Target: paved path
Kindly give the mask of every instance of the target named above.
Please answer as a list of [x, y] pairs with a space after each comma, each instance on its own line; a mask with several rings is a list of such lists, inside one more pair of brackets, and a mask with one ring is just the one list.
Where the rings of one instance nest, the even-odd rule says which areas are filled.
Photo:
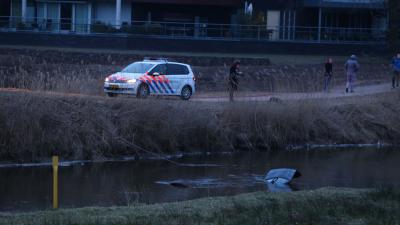
[[[399, 91], [399, 89], [391, 89], [391, 83], [385, 83], [383, 84], [378, 84], [372, 85], [360, 86], [356, 88], [354, 93], [345, 93], [345, 89], [343, 87], [342, 89], [336, 88], [332, 90], [328, 93], [321, 92], [305, 93], [275, 93], [257, 92], [253, 93], [245, 92], [241, 93], [241, 92], [236, 93], [235, 101], [270, 101], [271, 98], [278, 98], [284, 100], [314, 99], [327, 98], [335, 98], [357, 96], [362, 96], [375, 94], [388, 92], [393, 91]], [[208, 93], [202, 93], [196, 94], [192, 101], [209, 102], [225, 102], [229, 101], [228, 93], [218, 92], [210, 92]]]
[[[327, 93], [322, 92], [304, 93], [279, 93], [257, 92], [241, 92], [235, 93], [235, 101], [239, 101], [243, 102], [248, 101], [270, 101], [272, 97], [284, 100], [316, 99], [329, 98], [336, 98], [357, 96], [361, 96], [370, 95], [394, 91], [400, 91], [400, 89], [391, 89], [391, 83], [382, 83], [384, 84], [379, 84], [360, 86], [356, 88], [354, 93], [345, 93], [344, 89], [335, 88], [331, 92]], [[229, 100], [227, 92], [206, 92], [204, 93], [196, 93], [190, 101], [205, 102], [228, 102]], [[72, 96], [76, 96], [96, 98], [102, 99], [104, 96], [88, 95], [71, 93], [49, 92], [33, 91], [25, 89], [5, 88], [0, 88], [0, 92], [24, 92], [39, 93], [57, 96], [63, 95]]]

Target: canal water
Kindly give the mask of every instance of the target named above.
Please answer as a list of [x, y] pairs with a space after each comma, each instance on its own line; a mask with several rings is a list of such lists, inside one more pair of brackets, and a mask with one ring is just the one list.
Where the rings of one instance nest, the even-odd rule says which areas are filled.
[[[400, 187], [400, 151], [396, 150], [370, 149], [359, 149], [355, 150], [331, 150], [283, 152], [245, 152], [230, 154], [214, 154], [190, 156], [173, 159], [176, 163], [172, 163], [164, 160], [149, 160], [77, 164], [70, 166], [59, 167], [60, 207], [64, 208], [90, 206], [107, 206], [178, 201], [210, 196], [229, 195], [258, 191], [292, 191], [312, 189], [329, 186], [342, 187], [370, 188], [386, 186]], [[12, 168], [0, 167], [0, 211], [24, 211], [50, 209], [52, 202], [52, 169], [48, 166], [40, 167], [22, 167]], [[277, 189], [267, 185], [263, 178], [268, 170], [283, 167], [294, 168], [299, 170], [303, 176], [294, 180], [290, 186]]]

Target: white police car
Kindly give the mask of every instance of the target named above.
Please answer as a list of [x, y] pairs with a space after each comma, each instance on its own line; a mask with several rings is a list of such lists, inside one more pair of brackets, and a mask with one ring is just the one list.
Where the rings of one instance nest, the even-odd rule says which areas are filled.
[[113, 97], [119, 94], [126, 94], [135, 95], [140, 98], [145, 98], [150, 95], [166, 95], [179, 96], [184, 100], [189, 100], [195, 91], [195, 78], [192, 70], [189, 65], [175, 62], [169, 62], [165, 59], [145, 58], [143, 61], [135, 62], [129, 65], [120, 72], [111, 75], [105, 78], [104, 87], [104, 91], [108, 96]]

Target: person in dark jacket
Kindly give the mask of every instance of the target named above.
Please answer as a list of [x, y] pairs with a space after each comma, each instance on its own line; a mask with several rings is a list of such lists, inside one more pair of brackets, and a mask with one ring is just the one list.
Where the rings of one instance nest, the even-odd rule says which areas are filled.
[[392, 63], [393, 72], [392, 79], [392, 88], [394, 88], [399, 87], [400, 71], [400, 52], [393, 58]]
[[234, 99], [234, 91], [237, 91], [239, 82], [238, 77], [241, 73], [239, 70], [240, 65], [240, 61], [237, 60], [231, 65], [229, 74], [228, 85], [230, 101], [232, 102]]
[[328, 58], [327, 62], [325, 64], [325, 77], [324, 90], [325, 92], [329, 92], [329, 86], [333, 73], [332, 74], [333, 68], [333, 62], [331, 58]]

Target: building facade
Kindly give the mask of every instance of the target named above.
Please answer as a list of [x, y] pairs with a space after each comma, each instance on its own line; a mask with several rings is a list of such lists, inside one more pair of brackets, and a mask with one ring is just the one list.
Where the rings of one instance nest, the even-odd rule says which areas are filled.
[[339, 40], [352, 35], [357, 35], [362, 40], [363, 35], [374, 36], [379, 39], [385, 32], [388, 26], [388, 17], [386, 0], [280, 0], [272, 1], [254, 0], [255, 9], [266, 13], [266, 23], [268, 27], [279, 27], [276, 32], [275, 38], [287, 40], [303, 39], [314, 40]]
[[113, 26], [118, 29], [122, 24], [131, 24], [132, 21], [145, 21], [178, 22], [193, 23], [197, 22], [208, 23], [221, 23], [228, 24], [232, 22], [231, 18], [241, 6], [241, 0], [222, 0], [218, 1], [206, 0], [199, 1], [181, 0], [5, 0], [0, 3], [1, 9], [0, 14], [3, 18], [7, 17], [16, 23], [22, 22], [28, 25], [32, 24], [36, 27], [49, 30], [72, 31], [88, 31], [88, 25], [95, 23], [101, 23]]
[[[274, 40], [341, 41], [345, 40], [360, 41], [383, 38], [388, 25], [388, 17], [386, 0], [255, 0], [251, 1], [237, 0], [2, 0], [0, 4], [0, 27], [24, 28], [31, 30], [81, 33], [112, 32], [121, 31], [157, 35], [168, 35], [189, 37], [224, 38], [242, 38]], [[251, 3], [252, 7], [251, 20], [248, 15], [243, 15], [244, 8]], [[242, 22], [246, 21], [245, 26], [241, 26]]]

